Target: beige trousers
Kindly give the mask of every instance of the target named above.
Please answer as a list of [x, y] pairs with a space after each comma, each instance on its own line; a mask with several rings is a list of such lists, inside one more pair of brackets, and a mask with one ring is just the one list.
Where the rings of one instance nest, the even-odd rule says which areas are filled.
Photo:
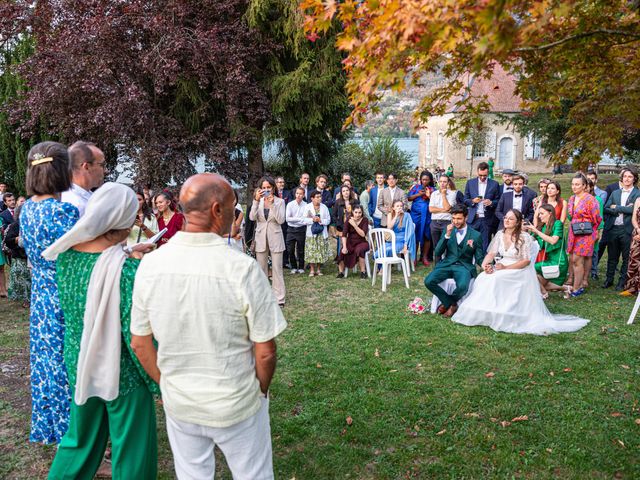
[[256, 252], [257, 261], [267, 277], [269, 273], [268, 260], [270, 254], [272, 261], [272, 290], [279, 304], [284, 304], [286, 291], [285, 286], [283, 268], [283, 252], [274, 253], [274, 252], [264, 251], [266, 252]]

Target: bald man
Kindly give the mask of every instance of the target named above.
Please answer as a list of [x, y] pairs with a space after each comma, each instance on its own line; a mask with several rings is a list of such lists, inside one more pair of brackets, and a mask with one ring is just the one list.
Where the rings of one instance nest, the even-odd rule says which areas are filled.
[[62, 193], [61, 198], [62, 202], [70, 203], [77, 208], [81, 217], [84, 215], [85, 209], [93, 191], [104, 183], [105, 169], [105, 155], [94, 143], [78, 141], [70, 146], [68, 150], [72, 173], [72, 184], [70, 189]]
[[[212, 479], [215, 471], [214, 445], [218, 445], [225, 456], [234, 478], [273, 479], [272, 452], [268, 406], [268, 390], [276, 365], [276, 336], [286, 328], [286, 322], [272, 292], [267, 278], [255, 260], [229, 246], [222, 236], [229, 233], [234, 217], [234, 196], [232, 188], [223, 177], [213, 174], [199, 174], [188, 179], [182, 187], [180, 199], [186, 218], [186, 229], [176, 234], [165, 246], [144, 257], [136, 274], [131, 321], [132, 345], [143, 367], [160, 386], [166, 415], [167, 429], [178, 479]], [[152, 341], [154, 336], [158, 343], [157, 352]]]

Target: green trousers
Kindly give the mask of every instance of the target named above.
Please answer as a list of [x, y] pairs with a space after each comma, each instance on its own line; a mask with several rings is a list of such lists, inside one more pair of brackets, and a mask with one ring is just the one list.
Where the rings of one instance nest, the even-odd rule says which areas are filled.
[[88, 480], [93, 479], [103, 459], [109, 436], [112, 446], [112, 476], [113, 480], [126, 479], [157, 479], [157, 441], [155, 407], [152, 395], [144, 384], [132, 392], [109, 402], [94, 397], [89, 399], [84, 405], [71, 404], [69, 429], [62, 439], [50, 470], [48, 478], [57, 480], [68, 479]]
[[[424, 282], [427, 289], [431, 291], [441, 302], [445, 308], [448, 308], [462, 298], [468, 291], [472, 276], [470, 271], [464, 267], [455, 265], [447, 267], [442, 267], [439, 265], [426, 277]], [[438, 285], [446, 279], [453, 279], [456, 283], [456, 288], [450, 295]]]

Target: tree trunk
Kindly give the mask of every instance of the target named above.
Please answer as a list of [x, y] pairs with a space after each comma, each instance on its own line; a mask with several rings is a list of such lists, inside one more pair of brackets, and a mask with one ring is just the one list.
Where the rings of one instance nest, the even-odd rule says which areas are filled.
[[260, 178], [264, 172], [263, 154], [262, 147], [262, 137], [260, 140], [253, 143], [247, 147], [248, 153], [248, 173], [246, 189], [246, 203], [245, 226], [245, 241], [248, 245], [252, 242], [255, 228], [255, 223], [249, 219], [249, 214], [254, 196], [254, 191]]

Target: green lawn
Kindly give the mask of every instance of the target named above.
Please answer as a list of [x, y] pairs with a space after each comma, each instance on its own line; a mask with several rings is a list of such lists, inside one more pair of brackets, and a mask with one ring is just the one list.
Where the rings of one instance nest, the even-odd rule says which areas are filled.
[[[543, 337], [500, 334], [483, 327], [469, 328], [429, 314], [414, 316], [405, 309], [414, 296], [430, 297], [422, 282], [427, 269], [419, 268], [411, 278], [411, 288], [407, 291], [398, 272], [394, 272], [391, 288], [385, 293], [355, 275], [339, 281], [332, 267], [324, 277], [290, 276], [287, 272], [287, 305], [285, 312], [290, 327], [278, 338], [279, 362], [272, 388], [271, 419], [276, 477], [284, 479], [511, 478], [640, 478], [640, 350], [640, 326], [625, 326], [633, 301], [592, 284], [587, 295], [567, 301], [555, 295], [547, 302], [552, 312], [579, 314], [592, 322], [580, 332]], [[19, 306], [3, 301], [0, 305], [0, 376], [0, 478], [39, 478], [45, 475], [55, 449], [28, 444], [29, 402], [28, 375], [28, 320]], [[172, 478], [171, 455], [160, 419], [161, 478]], [[231, 478], [223, 466], [218, 478]]]

